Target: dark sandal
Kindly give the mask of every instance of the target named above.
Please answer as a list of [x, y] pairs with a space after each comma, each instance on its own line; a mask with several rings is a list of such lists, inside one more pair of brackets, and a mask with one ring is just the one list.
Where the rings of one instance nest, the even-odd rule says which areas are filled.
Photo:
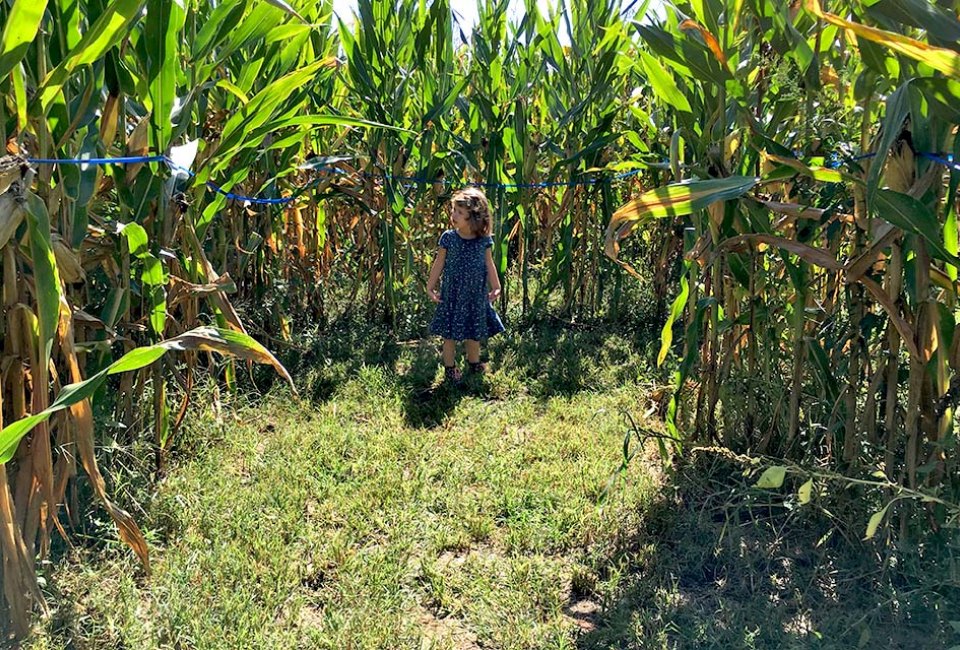
[[456, 366], [446, 367], [445, 365], [444, 369], [445, 381], [453, 383], [459, 383], [462, 379], [462, 374], [460, 370]]
[[475, 363], [471, 362], [469, 364], [469, 370], [470, 374], [477, 375], [481, 375], [486, 374], [487, 370], [486, 365], [479, 361]]

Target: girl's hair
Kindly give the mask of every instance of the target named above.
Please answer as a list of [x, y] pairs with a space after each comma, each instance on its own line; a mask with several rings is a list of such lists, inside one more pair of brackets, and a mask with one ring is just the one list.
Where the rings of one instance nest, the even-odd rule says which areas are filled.
[[471, 187], [456, 191], [451, 198], [452, 203], [466, 208], [468, 215], [468, 221], [472, 233], [478, 237], [491, 235], [492, 225], [492, 218], [488, 201], [483, 191], [478, 188]]

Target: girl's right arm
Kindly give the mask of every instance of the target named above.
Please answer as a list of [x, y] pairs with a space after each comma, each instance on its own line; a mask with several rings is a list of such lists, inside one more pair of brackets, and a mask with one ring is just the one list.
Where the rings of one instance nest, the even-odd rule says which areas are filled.
[[432, 301], [440, 303], [440, 296], [437, 290], [437, 284], [440, 278], [444, 265], [446, 253], [446, 247], [439, 248], [437, 256], [432, 266], [427, 285], [427, 292]]

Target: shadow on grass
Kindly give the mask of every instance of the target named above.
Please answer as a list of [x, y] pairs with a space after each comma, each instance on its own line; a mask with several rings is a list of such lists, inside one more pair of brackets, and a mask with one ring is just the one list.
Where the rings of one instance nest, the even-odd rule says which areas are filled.
[[420, 428], [432, 428], [440, 425], [460, 400], [469, 395], [484, 397], [489, 396], [489, 388], [484, 377], [465, 374], [462, 382], [455, 384], [438, 378], [439, 360], [438, 346], [422, 340], [404, 360], [410, 365], [398, 378], [402, 391], [402, 401], [404, 414], [408, 425]]
[[878, 543], [860, 541], [869, 513], [861, 500], [847, 498], [824, 504], [824, 510], [797, 506], [794, 497], [749, 488], [741, 467], [715, 457], [698, 456], [665, 481], [659, 500], [650, 506], [644, 530], [595, 564], [598, 582], [617, 583], [613, 597], [585, 589], [573, 595], [573, 600], [601, 601], [602, 609], [576, 643], [581, 650], [616, 648], [901, 648], [905, 650], [952, 647], [960, 641], [954, 624], [960, 617], [960, 575], [941, 541], [939, 551], [891, 548]]
[[[341, 386], [355, 378], [364, 367], [379, 367], [388, 375], [400, 391], [408, 421], [415, 426], [437, 426], [450, 408], [466, 395], [489, 398], [493, 384], [508, 385], [538, 399], [573, 395], [581, 391], [610, 389], [650, 374], [658, 329], [654, 326], [641, 324], [628, 329], [621, 326], [571, 324], [548, 320], [512, 328], [482, 346], [482, 355], [493, 374], [470, 378], [456, 388], [441, 383], [440, 340], [433, 337], [409, 341], [399, 341], [383, 327], [368, 323], [349, 323], [333, 328], [300, 350], [283, 355], [281, 359], [294, 376], [302, 394], [315, 402], [324, 402], [332, 398]], [[262, 371], [256, 382], [261, 390], [276, 378]], [[465, 366], [459, 346], [461, 368]]]

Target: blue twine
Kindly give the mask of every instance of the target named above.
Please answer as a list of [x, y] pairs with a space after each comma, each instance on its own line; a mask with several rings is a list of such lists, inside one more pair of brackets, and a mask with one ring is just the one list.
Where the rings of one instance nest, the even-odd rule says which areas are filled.
[[[932, 152], [917, 152], [917, 155], [937, 163], [948, 167], [955, 171], [960, 171], [960, 164], [956, 163], [954, 154], [950, 153], [945, 154]], [[878, 154], [874, 152], [846, 158], [842, 160], [834, 159], [827, 164], [828, 167], [835, 168], [839, 167], [842, 162], [854, 162], [874, 157]]]
[[[268, 198], [254, 197], [236, 194], [226, 190], [211, 181], [206, 181], [205, 186], [210, 190], [225, 197], [229, 200], [235, 200], [251, 204], [266, 205], [280, 205], [288, 203], [296, 199], [294, 197]], [[184, 172], [191, 178], [195, 177], [196, 173], [189, 169], [176, 164], [169, 157], [164, 157], [165, 162], [172, 170]]]
[[825, 167], [832, 169], [836, 169], [846, 162], [858, 162], [862, 160], [868, 159], [876, 156], [876, 153], [868, 153], [850, 157], [838, 158], [835, 153], [831, 156], [831, 160], [825, 162]]
[[[360, 172], [364, 177], [389, 179], [406, 183], [408, 187], [414, 184], [441, 184], [453, 186], [496, 188], [516, 188], [520, 189], [583, 186], [606, 182], [606, 178], [591, 178], [582, 180], [523, 183], [464, 182], [441, 179], [431, 179], [413, 176], [392, 175], [387, 173], [375, 174], [368, 172]], [[196, 173], [173, 162], [169, 157], [162, 155], [152, 156], [126, 156], [106, 158], [27, 158], [28, 163], [39, 164], [103, 165], [165, 162], [172, 170], [182, 172], [193, 178]], [[206, 181], [205, 186], [210, 190], [230, 200], [245, 202], [250, 204], [277, 205], [289, 203], [305, 191], [320, 181], [314, 181], [299, 189], [291, 197], [269, 198], [249, 196], [233, 193], [210, 181]], [[319, 172], [345, 175], [350, 172], [334, 167], [321, 167], [314, 170]], [[638, 169], [614, 175], [613, 180], [620, 180], [637, 174], [643, 170]]]
[[954, 154], [949, 154], [943, 155], [935, 153], [920, 153], [919, 155], [932, 161], [945, 166], [956, 172], [960, 172], [960, 165], [954, 161]]
[[60, 164], [83, 165], [98, 165], [121, 164], [163, 162], [167, 160], [167, 156], [132, 156], [105, 158], [89, 158], [85, 159], [79, 158], [66, 159], [46, 158], [26, 158], [27, 162], [34, 164]]
[[[362, 175], [369, 178], [383, 178], [411, 184], [441, 184], [449, 186], [499, 188], [543, 188], [565, 186], [593, 185], [604, 181], [604, 178], [594, 178], [575, 181], [562, 181], [527, 183], [499, 183], [462, 181], [395, 175], [386, 173], [376, 174], [363, 171]], [[623, 178], [640, 172], [639, 170], [616, 175], [615, 179]]]
[[[364, 171], [359, 173], [365, 177], [389, 179], [403, 183], [408, 187], [418, 184], [440, 184], [451, 186], [494, 188], [516, 188], [521, 189], [587, 186], [612, 180], [617, 181], [639, 174], [641, 169], [614, 174], [611, 178], [599, 177], [568, 181], [555, 181], [527, 183], [464, 182], [444, 179], [431, 179], [415, 176], [394, 175], [386, 173], [376, 174]], [[106, 158], [27, 158], [27, 162], [34, 164], [100, 165], [150, 163], [165, 162], [171, 170], [185, 173], [191, 178], [196, 177], [196, 173], [173, 162], [169, 157], [162, 155], [145, 156], [126, 156]], [[205, 186], [211, 191], [228, 199], [258, 205], [282, 205], [296, 200], [302, 193], [321, 182], [317, 179], [295, 191], [292, 196], [275, 198], [248, 196], [228, 191], [211, 181], [206, 181]], [[956, 171], [960, 171], [960, 164], [955, 162], [954, 153], [947, 154], [919, 152], [918, 155]], [[866, 153], [840, 158], [833, 154], [830, 160], [825, 162], [826, 167], [835, 169], [846, 163], [856, 162], [875, 157], [877, 153]], [[335, 167], [317, 167], [316, 172], [342, 175], [348, 175], [348, 171]]]

